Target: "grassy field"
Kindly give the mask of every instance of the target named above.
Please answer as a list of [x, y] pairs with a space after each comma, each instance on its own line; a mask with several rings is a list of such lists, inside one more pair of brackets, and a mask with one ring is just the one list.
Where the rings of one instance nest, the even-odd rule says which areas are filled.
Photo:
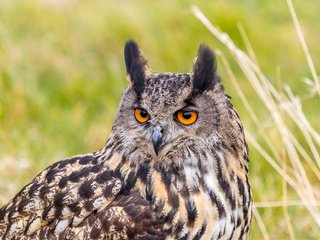
[[[250, 177], [256, 208], [250, 239], [320, 239], [320, 91], [312, 94], [313, 89], [305, 81], [316, 82], [302, 48], [286, 1], [248, 0], [231, 0], [197, 1], [197, 5], [212, 24], [229, 35], [235, 46], [225, 38], [213, 35], [197, 17], [191, 7], [194, 1], [113, 1], [41, 0], [33, 1], [11, 0], [0, 0], [0, 205], [4, 204], [24, 185], [49, 164], [65, 157], [97, 150], [106, 142], [123, 89], [126, 85], [123, 46], [126, 39], [133, 38], [138, 42], [149, 60], [149, 64], [154, 71], [188, 72], [199, 44], [203, 41], [215, 49], [218, 56], [218, 70], [246, 129], [250, 148]], [[308, 0], [293, 3], [316, 70], [320, 63], [320, 5], [315, 1]], [[239, 26], [243, 27], [252, 47], [252, 53], [241, 30]], [[240, 54], [239, 48], [248, 54], [249, 59]]]

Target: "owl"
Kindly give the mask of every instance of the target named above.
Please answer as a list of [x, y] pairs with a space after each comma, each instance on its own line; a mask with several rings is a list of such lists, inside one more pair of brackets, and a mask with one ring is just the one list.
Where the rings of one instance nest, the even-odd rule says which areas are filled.
[[250, 227], [252, 202], [250, 186], [248, 180], [248, 150], [241, 121], [222, 85], [216, 71], [216, 61], [213, 52], [204, 44], [200, 45], [191, 73], [155, 73], [150, 71], [146, 60], [135, 41], [130, 40], [125, 43], [124, 56], [129, 85], [125, 90], [108, 139], [102, 149], [96, 152], [76, 156], [56, 162], [43, 171], [28, 184], [8, 203], [0, 209], [0, 239], [157, 239], [247, 239]]

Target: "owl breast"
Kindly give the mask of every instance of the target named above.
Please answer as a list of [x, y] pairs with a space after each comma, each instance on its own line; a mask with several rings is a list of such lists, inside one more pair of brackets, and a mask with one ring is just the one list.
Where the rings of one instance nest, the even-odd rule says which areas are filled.
[[220, 152], [213, 154], [207, 153], [197, 154], [187, 150], [187, 154], [181, 154], [181, 157], [176, 157], [180, 154], [175, 153], [175, 162], [169, 167], [160, 163], [171, 161], [162, 159], [161, 162], [150, 162], [148, 168], [148, 173], [145, 181], [138, 178], [135, 189], [150, 203], [155, 211], [161, 213], [166, 222], [164, 230], [170, 232], [169, 239], [246, 239], [248, 234], [251, 216], [251, 194], [246, 175], [246, 170], [232, 163], [238, 161], [233, 155]]

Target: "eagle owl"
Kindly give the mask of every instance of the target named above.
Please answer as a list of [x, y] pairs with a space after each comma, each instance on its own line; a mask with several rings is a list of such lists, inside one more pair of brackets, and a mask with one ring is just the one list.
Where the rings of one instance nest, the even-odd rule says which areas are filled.
[[171, 239], [247, 239], [251, 221], [251, 191], [248, 179], [248, 149], [240, 119], [222, 85], [216, 72], [216, 62], [213, 52], [205, 45], [200, 45], [191, 73], [154, 73], [149, 70], [146, 60], [135, 41], [130, 40], [125, 43], [124, 54], [129, 85], [124, 93], [108, 140], [101, 150], [88, 154], [75, 156], [55, 163], [36, 176], [32, 182], [27, 185], [8, 203], [0, 209], [0, 239]]

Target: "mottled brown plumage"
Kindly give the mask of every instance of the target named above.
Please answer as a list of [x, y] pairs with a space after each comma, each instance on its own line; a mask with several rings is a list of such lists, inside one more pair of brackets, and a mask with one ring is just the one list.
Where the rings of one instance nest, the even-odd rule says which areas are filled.
[[204, 45], [200, 46], [195, 64], [191, 74], [153, 73], [149, 71], [144, 57], [135, 42], [127, 41], [125, 48], [125, 59], [128, 77], [130, 84], [124, 94], [107, 143], [100, 151], [85, 155], [80, 155], [54, 163], [42, 172], [7, 204], [0, 209], [0, 239], [168, 239], [247, 239], [251, 221], [251, 192], [248, 180], [248, 151], [241, 122], [216, 74], [216, 65], [213, 53]]

